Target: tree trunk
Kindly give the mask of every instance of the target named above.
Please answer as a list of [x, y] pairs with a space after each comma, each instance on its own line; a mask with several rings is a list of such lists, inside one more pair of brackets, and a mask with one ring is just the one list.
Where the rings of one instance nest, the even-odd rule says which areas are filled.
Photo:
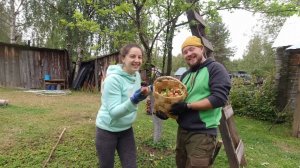
[[73, 76], [73, 81], [75, 81], [76, 77], [77, 79], [79, 69], [82, 61], [83, 56], [83, 52], [81, 47], [78, 47], [77, 50], [78, 55], [75, 67], [74, 78]]
[[[170, 26], [168, 25], [166, 29], [166, 34], [164, 47], [163, 52], [162, 68], [162, 75], [163, 75], [167, 74], [165, 72], [165, 68], [166, 62], [165, 64], [166, 60], [168, 51], [168, 37]], [[167, 67], [168, 69], [168, 64]]]
[[157, 143], [159, 140], [160, 142], [162, 131], [162, 120], [155, 116], [153, 112], [154, 112], [154, 98], [152, 93], [150, 96], [150, 113], [152, 114], [152, 118], [154, 126], [154, 130], [153, 137], [154, 142]]
[[173, 41], [174, 33], [176, 27], [176, 23], [178, 18], [176, 19], [175, 19], [171, 22], [170, 31], [169, 29], [169, 34], [167, 36], [167, 68], [166, 75], [171, 75], [172, 67], [172, 49], [173, 49], [172, 45]]
[[14, 7], [15, 3], [14, 3], [15, 1], [14, 0], [10, 0], [10, 43], [14, 44], [15, 42], [16, 44], [16, 20], [15, 5]]

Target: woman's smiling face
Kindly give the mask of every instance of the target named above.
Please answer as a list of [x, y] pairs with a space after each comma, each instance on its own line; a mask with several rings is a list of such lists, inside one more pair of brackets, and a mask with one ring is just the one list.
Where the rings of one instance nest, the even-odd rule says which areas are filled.
[[135, 72], [139, 70], [142, 64], [142, 57], [143, 57], [141, 49], [136, 47], [132, 47], [125, 56], [124, 56], [122, 60], [123, 64], [123, 70], [128, 73], [130, 74], [134, 74]]

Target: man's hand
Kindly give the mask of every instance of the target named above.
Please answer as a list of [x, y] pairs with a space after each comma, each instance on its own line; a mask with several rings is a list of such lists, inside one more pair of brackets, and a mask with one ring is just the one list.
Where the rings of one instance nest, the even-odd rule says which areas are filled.
[[142, 89], [139, 89], [136, 91], [135, 92], [130, 98], [131, 102], [135, 104], [137, 104], [141, 101], [145, 99], [146, 99], [147, 95], [144, 95], [141, 90]]
[[155, 111], [155, 115], [162, 120], [167, 120], [169, 118], [165, 113], [161, 111], [157, 111], [156, 113]]
[[174, 104], [171, 106], [170, 114], [171, 113], [173, 115], [178, 115], [182, 113], [188, 112], [188, 110], [189, 110], [186, 102], [179, 102]]

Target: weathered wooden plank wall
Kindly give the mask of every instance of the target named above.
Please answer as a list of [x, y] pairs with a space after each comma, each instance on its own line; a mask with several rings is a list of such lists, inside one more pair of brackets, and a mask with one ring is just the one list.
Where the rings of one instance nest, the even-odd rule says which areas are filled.
[[68, 81], [70, 73], [69, 66], [69, 58], [68, 54], [66, 50], [62, 50], [42, 48], [33, 47], [17, 45], [13, 44], [0, 43], [0, 86], [7, 87], [17, 87], [30, 89], [35, 88], [43, 88], [44, 76], [48, 73], [52, 79], [65, 79], [68, 86]]
[[276, 71], [275, 82], [278, 92], [276, 99], [276, 103], [279, 110], [280, 111], [284, 109], [288, 102], [287, 85], [288, 87], [288, 56], [286, 52], [285, 51], [286, 47], [280, 47], [282, 48], [277, 48], [276, 53], [275, 66], [276, 64]]
[[6, 71], [5, 73], [5, 69], [4, 66], [5, 68], [5, 63], [4, 59], [5, 61], [4, 56], [5, 55], [4, 52], [6, 51], [4, 51], [2, 46], [0, 46], [0, 79], [3, 79], [1, 80], [0, 81], [0, 86], [4, 85], [5, 75]]
[[300, 78], [299, 80], [300, 74], [300, 49], [296, 50], [289, 50], [289, 60], [288, 65], [289, 63], [289, 70], [288, 68], [289, 74], [290, 88], [288, 92], [291, 102], [291, 109], [293, 113], [293, 136], [300, 138], [300, 98], [299, 94], [300, 95], [299, 91], [300, 91], [299, 87], [300, 85]]
[[276, 65], [276, 82], [278, 93], [276, 100], [280, 111], [284, 109], [289, 112], [293, 113], [293, 136], [300, 137], [300, 98], [299, 94], [300, 78], [300, 49], [287, 50], [287, 47], [277, 48]]
[[94, 85], [97, 90], [99, 90], [101, 87], [101, 85], [106, 75], [106, 71], [109, 65], [113, 64], [120, 63], [119, 54], [117, 51], [116, 53], [112, 53], [112, 54], [99, 57], [96, 58], [94, 62], [95, 64], [95, 83]]

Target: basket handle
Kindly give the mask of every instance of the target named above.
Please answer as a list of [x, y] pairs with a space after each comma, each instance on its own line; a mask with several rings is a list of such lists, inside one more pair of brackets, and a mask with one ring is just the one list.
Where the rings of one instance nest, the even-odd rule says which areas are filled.
[[187, 95], [188, 93], [187, 94], [187, 89], [185, 85], [179, 80], [178, 79], [171, 76], [160, 76], [162, 77], [158, 77], [154, 82], [154, 87], [156, 83], [159, 82], [164, 79], [167, 79], [176, 81], [182, 84], [182, 85], [185, 89], [184, 90], [184, 94]]
[[176, 81], [181, 83], [181, 81], [176, 78], [175, 78], [171, 76], [160, 76], [162, 77], [158, 77], [156, 80], [156, 81], [160, 81], [164, 79], [167, 79]]

